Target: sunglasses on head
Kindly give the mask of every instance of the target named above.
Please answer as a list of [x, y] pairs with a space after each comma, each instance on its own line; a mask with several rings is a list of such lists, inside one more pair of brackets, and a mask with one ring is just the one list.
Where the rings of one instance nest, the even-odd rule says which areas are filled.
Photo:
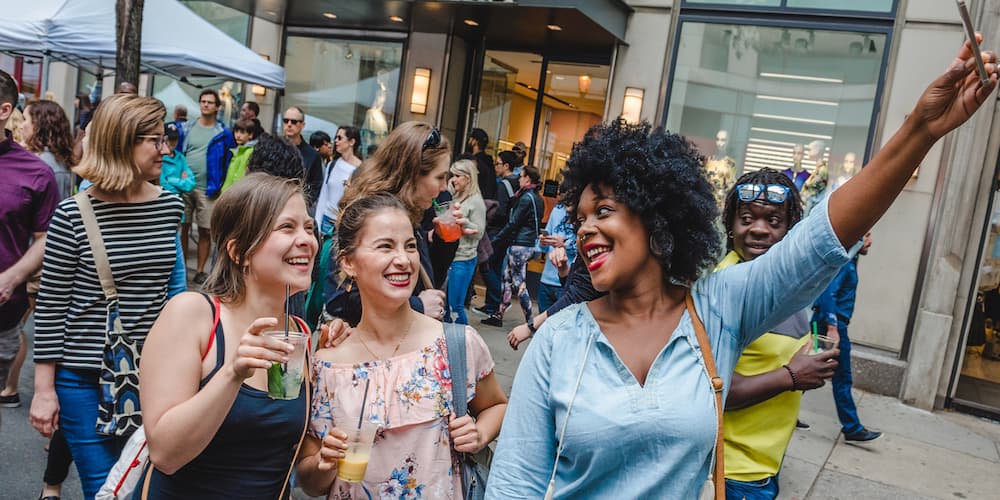
[[432, 128], [432, 129], [422, 146], [422, 151], [423, 151], [429, 148], [435, 148], [440, 145], [441, 141], [441, 137], [440, 133], [437, 128]]
[[287, 118], [283, 118], [282, 121], [285, 125], [290, 123], [294, 125], [297, 125], [303, 122], [304, 120], [295, 119]]
[[763, 197], [763, 200], [775, 204], [783, 204], [788, 198], [790, 194], [790, 189], [786, 186], [778, 184], [739, 184], [735, 189], [739, 200], [747, 203], [755, 201]]

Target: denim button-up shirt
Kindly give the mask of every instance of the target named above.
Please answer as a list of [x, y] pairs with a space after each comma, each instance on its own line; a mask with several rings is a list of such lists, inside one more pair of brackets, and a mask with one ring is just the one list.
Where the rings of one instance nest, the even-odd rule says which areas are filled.
[[[644, 386], [640, 386], [602, 332], [586, 304], [573, 305], [552, 317], [539, 329], [518, 368], [487, 487], [487, 499], [543, 498], [556, 456], [558, 441], [581, 369], [583, 375], [567, 427], [555, 483], [556, 498], [696, 498], [709, 472], [717, 429], [714, 396], [704, 367], [690, 316], [685, 310], [677, 327], [652, 364]], [[695, 307], [706, 328], [713, 354], [727, 394], [735, 363], [745, 346], [792, 314], [810, 305], [849, 258], [832, 229], [824, 201], [783, 239], [760, 258], [702, 277], [692, 288]], [[589, 338], [594, 341], [583, 365]]]

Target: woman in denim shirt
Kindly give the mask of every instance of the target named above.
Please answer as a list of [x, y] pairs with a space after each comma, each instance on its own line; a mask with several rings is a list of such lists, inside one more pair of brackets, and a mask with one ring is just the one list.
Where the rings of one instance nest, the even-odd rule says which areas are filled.
[[[596, 289], [608, 294], [591, 302], [568, 307], [543, 324], [519, 366], [488, 485], [487, 498], [542, 498], [557, 462], [553, 495], [558, 498], [695, 498], [709, 474], [717, 428], [712, 387], [704, 369], [685, 298], [689, 292], [706, 331], [720, 376], [728, 387], [736, 360], [745, 346], [792, 313], [809, 305], [848, 259], [844, 246], [855, 243], [885, 212], [935, 141], [968, 119], [996, 87], [996, 54], [984, 54], [991, 81], [984, 87], [973, 73], [972, 53], [967, 43], [949, 69], [927, 89], [901, 128], [864, 170], [834, 193], [765, 254], [753, 261], [703, 277], [720, 249], [712, 224], [717, 212], [712, 191], [701, 170], [701, 157], [683, 137], [619, 122], [593, 128], [573, 150], [563, 182], [563, 201], [574, 208], [579, 250]], [[565, 438], [557, 455], [564, 424]]]

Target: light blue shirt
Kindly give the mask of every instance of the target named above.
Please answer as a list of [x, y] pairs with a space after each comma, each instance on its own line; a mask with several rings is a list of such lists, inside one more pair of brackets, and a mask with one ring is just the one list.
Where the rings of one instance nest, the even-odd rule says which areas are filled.
[[[561, 203], [554, 206], [549, 216], [546, 226], [546, 231], [551, 235], [559, 235], [563, 236], [565, 249], [568, 257], [568, 262], [572, 263], [575, 259], [577, 254], [576, 243], [576, 232], [572, 224], [567, 217], [567, 212], [565, 206]], [[546, 258], [545, 263], [541, 277], [541, 282], [547, 285], [554, 286], [561, 286], [557, 268]], [[541, 246], [542, 251], [548, 252], [553, 249], [549, 246]]]
[[[549, 482], [559, 438], [591, 333], [596, 340], [586, 360], [582, 380], [569, 421], [555, 485], [556, 498], [696, 498], [709, 472], [717, 429], [713, 390], [704, 368], [690, 316], [685, 311], [673, 335], [654, 360], [644, 386], [640, 386], [601, 331], [586, 304], [576, 304], [553, 316], [538, 330], [518, 368], [487, 487], [486, 499], [542, 498]], [[692, 288], [695, 306], [706, 328], [715, 361], [727, 393], [735, 363], [745, 346], [792, 314], [810, 305], [849, 257], [832, 230], [824, 201], [783, 239], [760, 258], [702, 277]]]

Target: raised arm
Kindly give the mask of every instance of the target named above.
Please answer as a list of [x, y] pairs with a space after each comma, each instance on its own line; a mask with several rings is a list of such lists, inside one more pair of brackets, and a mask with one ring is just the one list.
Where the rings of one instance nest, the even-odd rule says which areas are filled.
[[843, 245], [847, 247], [860, 239], [880, 218], [893, 202], [936, 141], [968, 120], [988, 98], [998, 82], [996, 53], [984, 51], [983, 58], [990, 76], [989, 85], [983, 86], [974, 70], [975, 66], [971, 45], [966, 42], [946, 72], [935, 80], [923, 93], [902, 126], [861, 172], [830, 195], [829, 214], [832, 227]]

